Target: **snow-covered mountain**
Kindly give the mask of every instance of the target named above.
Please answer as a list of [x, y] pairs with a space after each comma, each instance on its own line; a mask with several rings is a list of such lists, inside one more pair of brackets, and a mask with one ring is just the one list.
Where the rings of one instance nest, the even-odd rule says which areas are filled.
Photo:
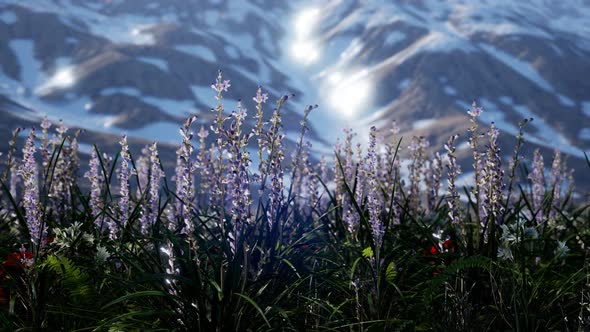
[[[225, 100], [230, 111], [240, 97], [248, 104], [259, 83], [275, 98], [290, 91], [297, 95], [285, 119], [287, 131], [296, 133], [305, 103], [321, 105], [312, 117], [314, 127], [329, 144], [341, 133], [336, 129], [347, 124], [362, 132], [375, 123], [385, 135], [395, 119], [404, 136], [426, 135], [437, 149], [451, 133], [464, 133], [468, 125], [466, 111], [473, 99], [486, 108], [480, 120], [485, 125], [492, 121], [501, 128], [505, 153], [510, 154], [519, 119], [534, 117], [526, 136], [529, 148], [540, 147], [547, 156], [556, 148], [569, 155], [582, 181], [589, 183], [582, 152], [590, 148], [590, 1], [508, 0], [478, 1], [399, 0], [393, 1], [331, 0], [322, 1], [220, 0], [0, 0], [0, 101], [1, 127], [8, 128], [19, 122], [36, 121], [44, 114], [92, 132], [97, 137], [115, 137], [125, 132], [139, 140], [178, 141], [178, 123], [189, 113], [199, 113], [201, 121], [207, 123], [214, 100], [211, 85], [219, 68], [233, 82]], [[312, 134], [317, 147], [328, 147], [320, 143], [320, 135]]]

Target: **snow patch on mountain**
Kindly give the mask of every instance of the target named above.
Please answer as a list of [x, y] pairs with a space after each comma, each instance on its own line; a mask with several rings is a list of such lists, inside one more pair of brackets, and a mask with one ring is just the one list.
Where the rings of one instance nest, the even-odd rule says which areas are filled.
[[18, 59], [20, 70], [20, 80], [29, 93], [33, 90], [42, 78], [41, 63], [34, 57], [34, 43], [32, 40], [18, 39], [9, 41], [9, 46]]
[[532, 67], [529, 63], [519, 59], [516, 57], [493, 46], [493, 45], [481, 43], [479, 47], [486, 51], [489, 54], [506, 65], [510, 67], [521, 75], [537, 85], [540, 88], [548, 92], [554, 92], [554, 90], [550, 83], [545, 80], [538, 72], [536, 69]]
[[213, 51], [205, 46], [199, 45], [176, 45], [175, 48], [179, 51], [196, 57], [201, 58], [212, 63], [215, 63], [217, 59]]
[[16, 15], [13, 11], [9, 10], [5, 10], [5, 11], [0, 12], [0, 21], [4, 23], [4, 24], [11, 25], [17, 22], [17, 18], [18, 19]]
[[579, 131], [578, 138], [581, 140], [590, 141], [590, 128], [584, 128]]
[[199, 112], [196, 108], [193, 100], [181, 100], [162, 98], [141, 94], [143, 93], [135, 87], [109, 87], [101, 91], [101, 96], [111, 96], [117, 94], [123, 94], [139, 98], [146, 103], [154, 106], [158, 108], [162, 111], [170, 115], [183, 117]]
[[447, 85], [443, 89], [445, 93], [446, 94], [450, 96], [455, 96], [457, 95], [457, 91], [454, 87]]
[[429, 127], [436, 123], [436, 119], [422, 119], [413, 122], [413, 129], [424, 129]]
[[157, 58], [153, 57], [139, 56], [141, 57], [137, 57], [137, 60], [144, 62], [157, 67], [163, 71], [168, 72], [169, 72], [168, 63], [167, 61]]
[[576, 105], [576, 104], [573, 100], [568, 97], [561, 94], [558, 94], [557, 96], [560, 102], [563, 106], [570, 107], [575, 107]]

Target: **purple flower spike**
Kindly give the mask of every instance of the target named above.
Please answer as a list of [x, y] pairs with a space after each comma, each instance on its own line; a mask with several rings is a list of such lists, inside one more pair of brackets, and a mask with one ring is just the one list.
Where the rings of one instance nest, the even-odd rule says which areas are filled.
[[377, 172], [376, 140], [376, 127], [372, 126], [370, 130], [369, 145], [367, 152], [366, 159], [367, 163], [366, 164], [365, 174], [370, 189], [367, 197], [368, 201], [369, 223], [370, 221], [374, 243], [376, 248], [379, 249], [382, 243], [384, 234], [384, 229], [382, 221], [381, 222], [380, 217], [382, 206], [382, 202], [379, 198], [378, 181], [376, 172]]
[[142, 217], [140, 220], [140, 225], [142, 234], [148, 234], [149, 230], [155, 223], [157, 219], [159, 210], [159, 187], [160, 179], [165, 176], [162, 171], [158, 154], [157, 143], [154, 143], [149, 146], [149, 178], [148, 195], [147, 204], [142, 205]]
[[258, 103], [256, 104], [261, 104], [266, 102], [268, 99], [268, 94], [266, 93], [262, 93], [262, 91], [261, 87], [258, 87], [257, 93], [255, 97], [253, 97], [254, 102]]
[[[101, 198], [101, 192], [103, 184], [104, 178], [101, 170], [100, 161], [96, 149], [93, 149], [91, 153], [91, 158], [89, 162], [89, 169], [84, 175], [90, 182], [90, 205], [93, 218], [99, 215], [103, 208], [103, 204]], [[104, 216], [96, 219], [95, 222], [99, 227], [103, 224]]]
[[474, 102], [472, 104], [471, 108], [467, 113], [472, 117], [479, 117], [483, 111], [483, 109], [482, 107], [478, 107], [474, 100]]
[[538, 223], [542, 223], [543, 219], [543, 212], [541, 208], [545, 193], [544, 163], [542, 155], [540, 153], [539, 149], [535, 149], [534, 156], [532, 166], [532, 170], [528, 177], [531, 181], [532, 185], [532, 199], [533, 203], [534, 217]]
[[219, 94], [224, 91], [228, 91], [228, 88], [231, 86], [230, 81], [231, 80], [222, 80], [221, 71], [220, 72], [219, 70], [217, 79], [215, 83], [211, 85], [212, 90], [213, 89]]
[[460, 222], [459, 203], [459, 195], [456, 186], [456, 182], [457, 178], [461, 173], [460, 167], [457, 162], [457, 159], [455, 155], [455, 149], [456, 151], [455, 142], [459, 135], [454, 135], [449, 138], [448, 142], [444, 146], [446, 151], [447, 151], [449, 162], [447, 165], [448, 171], [448, 185], [447, 189], [448, 195], [449, 218], [453, 224], [457, 224]]
[[[130, 172], [129, 168], [130, 164], [130, 157], [126, 134], [124, 135], [120, 141], [121, 149], [121, 162], [120, 167], [118, 170], [118, 176], [120, 188], [119, 211], [120, 223], [122, 227], [125, 227], [129, 219], [129, 204], [130, 200], [129, 185], [129, 180]], [[112, 239], [116, 238], [116, 224], [110, 224], [110, 234]]]
[[23, 154], [23, 164], [19, 171], [19, 175], [22, 177], [24, 186], [23, 203], [25, 210], [27, 224], [32, 242], [36, 244], [45, 237], [46, 233], [42, 226], [42, 217], [41, 208], [39, 202], [38, 175], [38, 171], [35, 156], [36, 149], [35, 144], [35, 130], [31, 129], [25, 144], [22, 150]]

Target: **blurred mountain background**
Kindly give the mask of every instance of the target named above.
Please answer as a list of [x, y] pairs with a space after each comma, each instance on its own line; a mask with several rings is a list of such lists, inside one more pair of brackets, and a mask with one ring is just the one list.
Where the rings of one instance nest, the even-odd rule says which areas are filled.
[[[173, 162], [175, 146], [180, 142], [178, 127], [189, 114], [199, 115], [199, 125], [208, 126], [213, 115], [209, 110], [216, 104], [211, 86], [220, 68], [232, 85], [223, 98], [227, 112], [234, 110], [239, 99], [254, 113], [253, 95], [260, 84], [273, 101], [288, 92], [296, 95], [285, 111], [284, 124], [288, 137], [295, 140], [306, 104], [320, 104], [310, 117], [312, 124], [309, 138], [318, 154], [329, 155], [343, 127], [353, 127], [363, 139], [371, 125], [376, 125], [386, 140], [395, 122], [408, 145], [412, 136], [427, 136], [432, 150], [439, 150], [450, 134], [461, 133], [459, 154], [467, 168], [470, 153], [467, 143], [468, 109], [473, 99], [485, 108], [480, 120], [484, 128], [493, 121], [501, 130], [501, 146], [507, 159], [512, 154], [519, 120], [534, 117], [526, 132], [525, 152], [539, 147], [548, 162], [556, 148], [567, 156], [569, 165], [576, 169], [577, 187], [590, 188], [590, 176], [582, 152], [590, 152], [590, 1], [508, 0], [478, 1], [399, 0], [395, 1], [328, 0], [324, 1], [217, 0], [0, 0], [0, 151], [6, 151], [11, 129], [37, 125], [45, 115], [54, 123], [61, 119], [71, 128], [86, 130], [80, 139], [81, 151], [88, 154], [94, 144], [116, 152], [119, 136], [126, 132], [136, 150], [155, 139], [161, 143], [163, 157]], [[266, 106], [267, 117], [273, 106]]]

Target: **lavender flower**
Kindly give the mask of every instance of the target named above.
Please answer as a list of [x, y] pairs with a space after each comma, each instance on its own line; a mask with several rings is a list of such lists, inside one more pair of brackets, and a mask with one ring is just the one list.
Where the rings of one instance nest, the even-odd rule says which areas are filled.
[[219, 93], [220, 93], [224, 91], [228, 91], [228, 89], [231, 85], [229, 80], [225, 80], [221, 81], [221, 79], [218, 79], [215, 84], [212, 84], [211, 87], [212, 88]]
[[[100, 161], [96, 149], [92, 149], [91, 156], [89, 163], [89, 169], [84, 175], [90, 182], [90, 200], [89, 204], [92, 212], [92, 216], [96, 218], [101, 212], [103, 208], [103, 203], [101, 199], [101, 192], [104, 179], [101, 169]], [[104, 219], [104, 215], [103, 217], [95, 219], [95, 223], [100, 227], [103, 225]]]
[[263, 135], [264, 129], [263, 112], [263, 108], [262, 104], [266, 102], [268, 98], [267, 93], [263, 93], [261, 87], [258, 87], [257, 93], [253, 100], [257, 103], [256, 108], [257, 112], [255, 116], [256, 122], [256, 126], [252, 130], [257, 137], [258, 151], [258, 161], [259, 159], [258, 171], [262, 172], [264, 165], [264, 161], [263, 157], [264, 151], [266, 147], [266, 142]]
[[136, 160], [135, 165], [136, 167], [131, 170], [131, 174], [137, 176], [138, 184], [137, 192], [136, 193], [137, 197], [142, 197], [144, 191], [148, 188], [146, 188], [149, 181], [150, 163], [150, 156], [149, 145], [142, 148], [141, 152], [141, 156]]
[[342, 149], [342, 145], [338, 137], [334, 146], [334, 153], [336, 157], [336, 162], [334, 162], [332, 167], [334, 176], [335, 193], [334, 194], [335, 199], [341, 206], [344, 198], [343, 192], [344, 182], [345, 177], [343, 172], [341, 171], [341, 167], [340, 163], [342, 163], [343, 157]]
[[293, 151], [292, 158], [292, 167], [293, 171], [292, 178], [292, 191], [295, 195], [300, 194], [295, 200], [296, 205], [300, 199], [305, 197], [309, 198], [309, 192], [304, 192], [303, 187], [308, 185], [312, 172], [312, 167], [309, 160], [309, 152], [311, 148], [311, 143], [303, 141], [308, 128], [308, 117], [310, 113], [318, 105], [314, 106], [309, 106], [304, 110], [304, 119], [300, 122], [301, 128], [300, 136], [295, 150]]
[[504, 172], [501, 166], [500, 148], [497, 143], [497, 139], [500, 131], [495, 127], [493, 121], [488, 133], [489, 141], [487, 148], [486, 158], [482, 174], [484, 175], [480, 179], [480, 189], [485, 197], [480, 207], [487, 223], [491, 220], [496, 223], [500, 223], [499, 217], [502, 210], [501, 202], [503, 187], [503, 178]]
[[365, 161], [362, 157], [363, 155], [361, 143], [357, 143], [357, 153], [358, 159], [356, 167], [359, 171], [357, 172], [356, 181], [356, 189], [354, 194], [354, 198], [359, 204], [364, 201], [367, 183], [366, 173], [363, 170], [365, 166]]
[[554, 156], [550, 173], [549, 183], [552, 189], [552, 197], [551, 201], [550, 218], [554, 219], [557, 213], [555, 208], [560, 205], [562, 188], [563, 183], [564, 179], [564, 169], [566, 168], [561, 158], [561, 154], [559, 150], [556, 150]]
[[542, 223], [543, 219], [542, 203], [544, 198], [545, 192], [544, 165], [543, 158], [538, 148], [534, 152], [534, 157], [532, 165], [532, 170], [529, 175], [532, 185], [532, 200], [534, 213], [533, 217], [535, 218], [538, 223]]
[[467, 112], [472, 118], [476, 118], [476, 117], [480, 116], [483, 111], [483, 108], [479, 107], [477, 107], [477, 105], [475, 101], [473, 101], [471, 109]]
[[224, 178], [223, 182], [227, 187], [227, 198], [230, 203], [230, 211], [233, 221], [234, 228], [230, 238], [231, 248], [235, 254], [236, 244], [241, 234], [245, 224], [249, 224], [251, 221], [250, 204], [252, 203], [248, 170], [251, 162], [246, 148], [252, 133], [242, 134], [242, 124], [247, 115], [247, 111], [239, 101], [237, 112], [232, 112], [233, 120], [229, 129], [224, 131], [224, 133], [228, 141], [229, 156], [229, 169]]
[[345, 155], [344, 168], [345, 172], [344, 174], [344, 178], [348, 185], [352, 187], [353, 183], [355, 179], [355, 167], [353, 158], [354, 154], [352, 143], [353, 139], [356, 135], [353, 130], [349, 128], [350, 129], [344, 129], [344, 133], [346, 134], [344, 151]]
[[[282, 213], [284, 198], [284, 174], [282, 164], [284, 158], [282, 144], [284, 137], [280, 132], [282, 125], [281, 121], [280, 108], [276, 108], [270, 120], [271, 126], [270, 130], [267, 134], [267, 145], [270, 150], [267, 165], [267, 170], [266, 174], [269, 178], [270, 184], [269, 201], [269, 205], [267, 213], [267, 217], [269, 225], [272, 229], [275, 221], [278, 221]], [[264, 189], [264, 179], [261, 187]]]
[[476, 200], [476, 204], [478, 211], [481, 211], [480, 192], [480, 173], [481, 171], [477, 169], [480, 165], [480, 158], [481, 153], [479, 152], [478, 143], [479, 134], [478, 133], [478, 128], [477, 117], [479, 117], [483, 111], [483, 108], [477, 106], [476, 102], [474, 100], [471, 107], [471, 109], [467, 112], [470, 116], [470, 121], [471, 125], [470, 129], [469, 144], [472, 150], [474, 160], [473, 167], [475, 171], [474, 175], [474, 179], [475, 185], [472, 190], [472, 193]]
[[[314, 208], [320, 204], [319, 187], [319, 183], [318, 176], [321, 172], [321, 166], [322, 168], [321, 162], [314, 167], [308, 162], [308, 166], [309, 172], [307, 175], [307, 196], [309, 197], [310, 213]], [[308, 148], [311, 149], [311, 143], [309, 143]]]
[[457, 224], [460, 222], [459, 205], [459, 195], [455, 184], [458, 176], [461, 174], [460, 166], [458, 165], [456, 156], [455, 155], [455, 149], [456, 151], [455, 142], [459, 135], [455, 135], [450, 137], [444, 147], [447, 152], [449, 161], [447, 165], [448, 171], [448, 185], [447, 189], [448, 195], [449, 218], [453, 224]]
[[[130, 164], [130, 157], [128, 144], [126, 135], [124, 135], [120, 141], [121, 149], [121, 163], [118, 171], [119, 187], [120, 185], [119, 191], [120, 195], [118, 207], [119, 207], [119, 219], [121, 227], [125, 227], [129, 220], [130, 199], [129, 184], [129, 180], [130, 172], [129, 168]], [[111, 225], [110, 234], [113, 240], [116, 236], [116, 230], [114, 229], [114, 225]]]
[[[567, 180], [565, 188], [564, 188], [566, 193], [570, 194], [574, 192], [575, 186], [574, 175], [573, 175], [575, 171], [574, 169], [570, 169], [568, 173], [567, 171]], [[568, 168], [564, 168], [564, 172], [566, 169]]]
[[62, 120], [59, 121], [59, 125], [56, 129], [58, 136], [57, 135], [58, 140], [53, 141], [58, 144], [62, 141], [61, 140], [64, 136], [64, 135], [69, 129]]
[[375, 248], [380, 248], [381, 246], [384, 234], [384, 229], [383, 224], [380, 218], [382, 203], [379, 199], [379, 192], [380, 192], [376, 174], [377, 171], [376, 166], [377, 159], [376, 158], [376, 129], [373, 125], [370, 130], [369, 145], [367, 152], [366, 159], [367, 163], [366, 164], [365, 172], [368, 183], [370, 189], [367, 197], [368, 201], [369, 223], [370, 221]]
[[160, 180], [164, 175], [160, 163], [157, 147], [157, 143], [154, 142], [149, 148], [149, 178], [148, 199], [147, 204], [142, 206], [142, 216], [140, 220], [141, 231], [144, 235], [148, 233], [150, 227], [153, 227], [157, 219], [159, 210], [159, 186]]
[[428, 144], [424, 137], [413, 137], [412, 143], [410, 144], [408, 148], [411, 154], [410, 159], [411, 161], [409, 165], [410, 179], [410, 192], [409, 196], [410, 202], [410, 207], [411, 211], [417, 212], [420, 204], [420, 184], [426, 157], [426, 153], [425, 151]]
[[206, 139], [209, 135], [209, 131], [202, 125], [197, 135], [199, 138], [199, 154], [197, 155], [197, 159], [196, 166], [199, 171], [199, 204], [211, 203], [207, 199], [209, 196], [209, 191], [211, 187], [212, 183], [210, 178], [212, 173], [211, 166], [211, 157], [206, 146]]
[[38, 175], [38, 170], [35, 155], [36, 150], [35, 143], [36, 137], [34, 127], [30, 132], [25, 144], [22, 150], [23, 154], [23, 163], [19, 171], [19, 175], [22, 177], [24, 186], [23, 203], [25, 210], [27, 224], [32, 242], [36, 244], [47, 235], [42, 223], [42, 214], [39, 202]]
[[[69, 130], [61, 119], [60, 123], [56, 130], [57, 134], [52, 137], [52, 147], [53, 151], [57, 151], [56, 156], [57, 159], [53, 161], [53, 171], [49, 189], [49, 195], [54, 210], [58, 216], [64, 215], [69, 208], [69, 203], [71, 200], [71, 189], [75, 182], [79, 163], [77, 153], [78, 147], [77, 138], [80, 132], [76, 132], [73, 138], [64, 136]], [[67, 146], [65, 143], [66, 139], [69, 143]]]
[[251, 98], [259, 105], [260, 105], [264, 103], [268, 100], [268, 94], [266, 93], [262, 93], [262, 91], [261, 87], [258, 87], [257, 93], [255, 97]]
[[426, 176], [427, 187], [428, 191], [427, 195], [428, 207], [430, 211], [434, 210], [436, 202], [438, 198], [438, 192], [439, 192], [442, 173], [443, 162], [440, 153], [436, 152], [432, 161], [429, 165]]
[[48, 129], [51, 127], [51, 123], [46, 116], [44, 118], [41, 124], [42, 132], [42, 143], [40, 153], [41, 151], [42, 160], [42, 162], [44, 173], [49, 165], [50, 158], [49, 147]]
[[177, 152], [177, 156], [176, 177], [175, 175], [177, 200], [176, 209], [176, 217], [182, 221], [182, 234], [192, 234], [194, 230], [190, 214], [191, 209], [190, 207], [193, 201], [195, 192], [194, 183], [194, 176], [195, 168], [193, 167], [192, 156], [193, 150], [192, 139], [193, 135], [189, 128], [196, 119], [196, 115], [188, 118], [180, 129], [180, 133], [182, 137], [182, 143]]
[[[355, 181], [354, 162], [353, 158], [354, 154], [352, 143], [353, 139], [356, 135], [351, 128], [346, 128], [342, 130], [346, 135], [344, 145], [344, 151], [342, 151], [342, 146], [338, 141], [335, 147], [335, 154], [340, 157], [340, 161], [342, 165], [335, 163], [334, 168], [336, 191], [336, 199], [342, 207], [343, 214], [343, 218], [349, 232], [354, 236], [359, 223], [359, 217], [354, 208], [352, 203], [352, 199], [345, 188], [345, 183], [352, 189]], [[342, 154], [344, 154], [344, 158], [341, 158]]]

